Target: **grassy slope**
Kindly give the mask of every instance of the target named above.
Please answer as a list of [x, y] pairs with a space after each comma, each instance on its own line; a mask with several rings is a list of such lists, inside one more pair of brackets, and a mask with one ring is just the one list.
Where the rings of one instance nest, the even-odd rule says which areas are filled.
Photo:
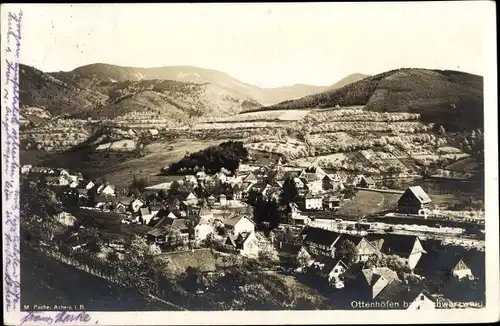
[[20, 75], [21, 105], [34, 106], [44, 106], [53, 115], [67, 114], [81, 118], [116, 118], [130, 113], [145, 112], [152, 114], [152, 118], [170, 118], [187, 119], [192, 116], [233, 114], [245, 109], [254, 108], [261, 105], [257, 102], [215, 85], [197, 84], [166, 80], [153, 80], [127, 81], [115, 83], [108, 80], [95, 77], [79, 82], [67, 77], [64, 82], [48, 74], [31, 67], [22, 65]]
[[[447, 130], [454, 131], [483, 127], [483, 80], [480, 76], [454, 71], [444, 71], [420, 69], [399, 69], [372, 76], [338, 89], [309, 96], [296, 100], [283, 102], [272, 106], [262, 108], [259, 110], [298, 109], [321, 107], [363, 105], [369, 110], [385, 112], [407, 112], [420, 113], [423, 120], [444, 125]], [[455, 104], [455, 109], [451, 108], [451, 104]]]
[[159, 302], [152, 302], [136, 291], [120, 287], [107, 281], [84, 272], [23, 246], [21, 258], [21, 279], [22, 283], [21, 296], [21, 308], [25, 305], [39, 305], [43, 304], [51, 306], [56, 305], [84, 305], [86, 311], [114, 311], [137, 310], [147, 311], [152, 310], [172, 310], [172, 308]]

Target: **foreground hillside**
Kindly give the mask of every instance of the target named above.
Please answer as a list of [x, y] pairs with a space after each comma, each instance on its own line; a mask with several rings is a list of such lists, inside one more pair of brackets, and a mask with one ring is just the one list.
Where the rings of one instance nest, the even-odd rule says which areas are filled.
[[111, 119], [123, 118], [136, 120], [141, 119], [172, 119], [183, 121], [191, 117], [216, 116], [239, 113], [243, 109], [257, 108], [260, 104], [251, 99], [236, 95], [216, 85], [181, 82], [168, 80], [146, 80], [115, 82], [115, 80], [95, 78], [90, 80], [84, 79], [67, 79], [63, 81], [51, 75], [31, 67], [22, 65], [20, 71], [21, 107], [44, 107], [52, 116], [65, 115], [76, 118]]
[[336, 105], [345, 106], [364, 105], [366, 110], [381, 112], [407, 112], [420, 114], [423, 121], [443, 125], [447, 130], [454, 131], [470, 130], [483, 127], [483, 77], [456, 71], [447, 71], [420, 69], [399, 69], [372, 76], [347, 85], [341, 88], [320, 93], [262, 108], [261, 110], [275, 110], [298, 109], [332, 107]]
[[189, 66], [170, 66], [151, 68], [123, 67], [115, 65], [103, 64], [98, 63], [80, 67], [68, 72], [56, 72], [50, 73], [51, 76], [70, 84], [78, 85], [79, 87], [92, 89], [106, 92], [107, 87], [111, 83], [130, 81], [153, 80], [153, 79], [182, 81], [182, 82], [202, 84], [206, 83], [220, 87], [234, 96], [253, 99], [258, 102], [268, 105], [313, 94], [329, 89], [337, 88], [358, 80], [367, 76], [360, 74], [353, 74], [346, 77], [330, 87], [318, 86], [299, 84], [274, 88], [261, 88], [241, 81], [225, 73], [219, 71]]

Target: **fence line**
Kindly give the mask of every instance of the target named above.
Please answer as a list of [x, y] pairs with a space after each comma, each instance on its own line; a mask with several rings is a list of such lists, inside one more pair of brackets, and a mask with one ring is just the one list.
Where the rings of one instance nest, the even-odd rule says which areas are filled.
[[[121, 286], [123, 284], [119, 282], [118, 278], [111, 275], [107, 275], [102, 271], [92, 267], [84, 263], [80, 262], [73, 258], [64, 255], [57, 251], [56, 251], [41, 247], [36, 249], [41, 252], [68, 265], [72, 266], [79, 270], [83, 271], [100, 278]], [[160, 301], [177, 309], [186, 310], [186, 309], [172, 303], [164, 300], [158, 297], [151, 294], [147, 294], [147, 296], [155, 300]]]

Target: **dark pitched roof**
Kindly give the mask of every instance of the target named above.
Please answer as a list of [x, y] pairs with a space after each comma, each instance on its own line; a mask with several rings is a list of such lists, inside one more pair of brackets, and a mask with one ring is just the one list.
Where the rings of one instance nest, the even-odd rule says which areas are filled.
[[364, 238], [363, 236], [359, 236], [348, 234], [342, 233], [339, 238], [336, 244], [336, 246], [340, 245], [343, 241], [347, 241], [348, 240], [352, 242], [357, 246], [362, 240]]
[[[186, 224], [186, 219], [175, 219], [167, 217], [164, 217], [160, 219], [160, 221], [147, 233], [152, 235], [157, 234], [161, 235], [166, 233], [166, 229], [176, 229], [182, 232], [187, 232], [189, 229], [187, 225]], [[160, 232], [156, 231], [153, 230], [160, 230]]]
[[408, 191], [412, 193], [422, 204], [430, 203], [431, 201], [430, 197], [427, 194], [421, 187], [422, 186], [411, 186], [413, 187], [409, 187], [406, 191]]
[[377, 267], [379, 268], [368, 269], [364, 269], [361, 271], [367, 282], [370, 286], [373, 286], [379, 278], [381, 276], [387, 280], [389, 282], [396, 281], [394, 280], [399, 280], [398, 276], [396, 272], [387, 267]]
[[439, 277], [449, 277], [453, 269], [461, 259], [471, 270], [474, 276], [479, 276], [482, 270], [484, 274], [484, 253], [480, 253], [475, 251], [469, 251], [462, 247], [448, 245], [450, 246], [444, 246], [440, 249], [436, 248], [432, 250], [427, 249], [427, 254], [423, 255], [419, 261], [415, 269], [416, 273], [424, 276], [439, 275]]
[[341, 234], [329, 230], [318, 228], [310, 227], [306, 227], [301, 233], [301, 234], [305, 235], [304, 242], [311, 242], [323, 245], [331, 246]]
[[410, 235], [388, 234], [373, 234], [366, 237], [368, 241], [381, 252], [390, 255], [394, 254], [403, 257], [408, 257], [412, 251], [414, 245], [418, 238], [417, 236]]
[[186, 271], [189, 267], [197, 269], [203, 272], [212, 272], [216, 270], [216, 259], [210, 248], [201, 249], [189, 251], [175, 252], [163, 254], [161, 256], [162, 259], [166, 259], [168, 262], [168, 267], [172, 272], [176, 274], [180, 274]]
[[393, 281], [383, 288], [375, 298], [374, 301], [385, 302], [396, 302], [400, 303], [398, 309], [406, 309], [408, 305], [403, 304], [407, 303], [409, 304], [415, 301], [420, 294], [423, 293], [430, 299], [432, 300], [432, 297], [428, 296], [422, 285], [409, 285], [404, 283], [400, 281]]

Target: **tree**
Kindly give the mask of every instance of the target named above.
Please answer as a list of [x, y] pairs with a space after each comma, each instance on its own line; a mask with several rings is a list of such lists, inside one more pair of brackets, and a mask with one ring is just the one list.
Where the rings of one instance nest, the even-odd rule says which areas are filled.
[[298, 253], [297, 256], [297, 264], [301, 267], [309, 266], [308, 265], [309, 263], [312, 259], [311, 255], [303, 248], [301, 248]]
[[279, 206], [277, 202], [273, 199], [265, 199], [261, 197], [258, 197], [254, 210], [254, 219], [257, 224], [269, 223], [269, 229], [271, 230], [279, 226]]
[[287, 205], [292, 202], [296, 201], [299, 195], [299, 194], [298, 190], [294, 181], [291, 177], [287, 177], [284, 182], [283, 184], [281, 198], [281, 205]]
[[357, 250], [355, 245], [352, 241], [348, 240], [344, 240], [340, 243], [338, 251], [339, 257], [342, 261], [348, 265], [349, 265], [356, 261], [357, 259]]

